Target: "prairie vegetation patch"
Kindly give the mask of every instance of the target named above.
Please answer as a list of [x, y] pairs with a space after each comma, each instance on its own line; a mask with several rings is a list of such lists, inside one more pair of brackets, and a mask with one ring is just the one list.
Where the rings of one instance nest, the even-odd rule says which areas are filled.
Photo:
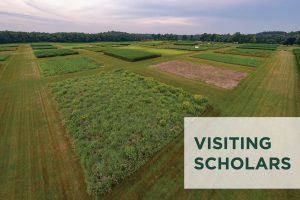
[[69, 55], [78, 54], [78, 52], [70, 49], [50, 49], [48, 50], [38, 50], [34, 51], [35, 56], [38, 58], [49, 57], [62, 56]]
[[105, 55], [107, 55], [111, 56], [125, 60], [133, 62], [152, 58], [160, 57], [162, 55], [155, 53], [149, 52], [141, 50], [131, 49], [120, 49], [114, 48], [116, 49], [107, 49], [103, 51]]
[[180, 45], [175, 45], [176, 43], [174, 44], [167, 44], [156, 47], [158, 48], [175, 49], [181, 50], [194, 51], [202, 51], [218, 49], [228, 47], [229, 45], [221, 43], [202, 43], [196, 44], [198, 43], [191, 45], [184, 45], [184, 43], [183, 43]]
[[276, 44], [246, 44], [242, 45], [236, 48], [247, 49], [257, 49], [266, 50], [270, 50], [274, 51], [278, 49], [276, 48], [280, 45]]
[[232, 48], [234, 49], [220, 50], [214, 51], [217, 53], [227, 54], [238, 55], [246, 56], [261, 57], [269, 57], [272, 52], [272, 50], [253, 49], [248, 49], [236, 48]]
[[80, 71], [91, 69], [94, 69], [102, 65], [93, 60], [87, 57], [83, 56], [77, 56], [79, 57], [57, 58], [43, 59], [37, 61], [42, 73], [46, 76], [62, 74], [70, 73]]
[[225, 55], [213, 53], [202, 53], [204, 54], [200, 54], [192, 56], [192, 57], [197, 58], [209, 60], [226, 63], [240, 65], [252, 67], [256, 67], [261, 65], [263, 62], [262, 60], [258, 58], [244, 57], [237, 56]]
[[20, 45], [14, 44], [6, 44], [4, 45], [0, 45], [0, 52], [3, 51], [14, 51], [18, 49], [16, 48]]
[[208, 84], [209, 84], [226, 89], [232, 89], [238, 85], [241, 80], [247, 76], [247, 73], [234, 71], [225, 69], [221, 69], [216, 67], [211, 66], [202, 64], [196, 64], [178, 60], [170, 61], [151, 66], [160, 70], [187, 78], [191, 79], [200, 80]]
[[157, 82], [150, 78], [146, 78], [123, 70], [119, 70], [87, 77], [70, 79], [49, 85], [53, 95], [58, 104], [58, 108], [64, 120], [65, 125], [70, 135], [75, 146], [75, 151], [79, 157], [85, 173], [88, 190], [89, 194], [98, 195], [111, 190], [112, 186], [119, 183], [122, 180], [133, 173], [138, 169], [156, 153], [178, 135], [183, 133], [183, 117], [194, 116], [200, 116], [206, 109], [208, 101], [200, 95], [193, 96], [182, 90]]
[[8, 59], [9, 55], [0, 55], [0, 61], [4, 61]]
[[44, 43], [34, 43], [36, 44], [31, 44], [31, 46], [33, 50], [46, 49], [57, 49], [57, 48], [50, 44]]

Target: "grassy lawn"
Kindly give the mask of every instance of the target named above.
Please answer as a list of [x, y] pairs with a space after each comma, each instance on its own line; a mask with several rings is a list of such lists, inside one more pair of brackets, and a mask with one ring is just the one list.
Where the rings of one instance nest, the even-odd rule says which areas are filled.
[[48, 50], [38, 50], [34, 51], [35, 56], [38, 58], [48, 57], [63, 56], [69, 55], [78, 54], [78, 52], [70, 49], [50, 49]]
[[43, 75], [46, 76], [56, 75], [70, 73], [84, 70], [93, 69], [94, 69], [102, 65], [93, 60], [87, 57], [83, 56], [75, 56], [77, 57], [56, 58], [42, 59], [37, 61]]
[[152, 58], [160, 57], [162, 55], [158, 54], [149, 52], [140, 50], [129, 49], [125, 49], [116, 48], [112, 49], [107, 49], [103, 51], [105, 55], [107, 55], [111, 56], [125, 60], [133, 62]]
[[98, 195], [111, 190], [111, 187], [140, 168], [143, 164], [164, 146], [177, 136], [182, 133], [183, 129], [182, 121], [184, 116], [199, 116], [205, 111], [207, 104], [207, 100], [199, 95], [193, 96], [179, 89], [159, 83], [152, 79], [146, 78], [123, 70], [120, 70], [83, 78], [70, 79], [50, 85], [54, 97], [58, 103], [59, 109], [64, 119], [65, 125], [75, 144], [75, 148], [83, 166], [85, 172], [89, 194]]
[[261, 65], [263, 63], [262, 60], [257, 59], [255, 58], [251, 58], [235, 56], [226, 55], [210, 53], [205, 53], [201, 54], [195, 55], [192, 57], [197, 58], [209, 60], [226, 63], [241, 65], [252, 67], [257, 67]]

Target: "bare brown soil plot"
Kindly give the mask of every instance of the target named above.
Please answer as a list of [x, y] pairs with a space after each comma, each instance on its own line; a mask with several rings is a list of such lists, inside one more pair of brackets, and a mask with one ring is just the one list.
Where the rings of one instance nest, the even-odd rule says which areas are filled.
[[226, 89], [232, 89], [238, 85], [241, 80], [247, 76], [247, 73], [234, 71], [226, 69], [217, 68], [209, 65], [199, 64], [194, 64], [194, 63], [177, 60], [173, 60], [175, 61], [170, 61], [151, 66], [162, 71], [182, 76], [191, 79], [200, 80], [208, 84], [214, 85]]

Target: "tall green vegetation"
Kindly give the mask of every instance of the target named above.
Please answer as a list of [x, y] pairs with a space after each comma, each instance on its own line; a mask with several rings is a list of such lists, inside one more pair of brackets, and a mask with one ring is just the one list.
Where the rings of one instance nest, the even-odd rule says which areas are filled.
[[244, 44], [246, 45], [242, 45], [236, 48], [247, 49], [251, 49], [266, 50], [270, 50], [275, 51], [278, 47], [280, 45], [274, 44]]
[[42, 44], [36, 43], [35, 44], [31, 44], [32, 49], [36, 50], [43, 49], [55, 49], [57, 48], [52, 45], [50, 44], [46, 44], [40, 43]]
[[300, 71], [300, 49], [294, 49], [293, 51], [296, 57], [298, 67], [299, 73]]
[[255, 67], [260, 66], [263, 62], [263, 61], [257, 58], [244, 57], [236, 56], [225, 55], [212, 53], [203, 53], [205, 54], [201, 54], [195, 55], [192, 57], [197, 58], [209, 60], [226, 63], [234, 64], [238, 65], [242, 65], [251, 67]]
[[0, 55], [0, 61], [4, 61], [8, 59], [9, 55]]
[[231, 48], [233, 49], [218, 50], [214, 52], [219, 53], [225, 54], [240, 55], [247, 56], [260, 57], [269, 57], [272, 52], [271, 50], [252, 49], [235, 48]]
[[207, 100], [199, 95], [192, 96], [181, 89], [179, 89], [156, 82], [152, 79], [143, 77], [123, 70], [119, 70], [111, 72], [103, 73], [93, 76], [81, 78], [75, 78], [52, 84], [49, 86], [55, 99], [58, 104], [58, 108], [64, 120], [65, 125], [72, 139], [75, 146], [75, 150], [83, 166], [89, 194], [98, 195], [111, 190], [112, 186], [118, 183], [126, 177], [133, 173], [139, 168], [157, 152], [177, 136], [183, 133], [183, 118], [190, 116], [199, 116], [205, 111], [208, 104]]
[[104, 54], [118, 58], [129, 61], [133, 62], [152, 58], [160, 57], [162, 55], [154, 53], [140, 50], [132, 49], [119, 49], [115, 48], [113, 49], [107, 49], [103, 51], [104, 53]]
[[38, 50], [34, 51], [35, 56], [38, 58], [48, 57], [63, 56], [67, 55], [78, 54], [78, 52], [70, 49], [51, 49], [49, 50]]
[[62, 57], [58, 58], [42, 59], [37, 61], [43, 75], [47, 76], [52, 75], [56, 75], [70, 73], [84, 70], [93, 69], [94, 69], [100, 66], [100, 64], [93, 60], [87, 57], [83, 56], [80, 56], [76, 57], [70, 57], [66, 58]]

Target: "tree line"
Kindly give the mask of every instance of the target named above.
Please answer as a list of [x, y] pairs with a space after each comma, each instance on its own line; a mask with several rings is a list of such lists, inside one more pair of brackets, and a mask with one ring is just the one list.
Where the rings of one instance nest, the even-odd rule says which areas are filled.
[[111, 42], [134, 41], [157, 40], [182, 40], [199, 41], [222, 42], [252, 43], [261, 43], [280, 44], [284, 44], [291, 45], [295, 43], [300, 44], [300, 31], [296, 32], [289, 32], [291, 33], [275, 31], [271, 32], [263, 32], [255, 34], [242, 34], [238, 32], [234, 34], [208, 34], [208, 33], [192, 35], [161, 34], [140, 34], [121, 32], [112, 31], [92, 34], [86, 33], [68, 32], [70, 33], [62, 32], [55, 33], [35, 32], [22, 32], [4, 31], [0, 31], [0, 43], [14, 43], [37, 42]]

